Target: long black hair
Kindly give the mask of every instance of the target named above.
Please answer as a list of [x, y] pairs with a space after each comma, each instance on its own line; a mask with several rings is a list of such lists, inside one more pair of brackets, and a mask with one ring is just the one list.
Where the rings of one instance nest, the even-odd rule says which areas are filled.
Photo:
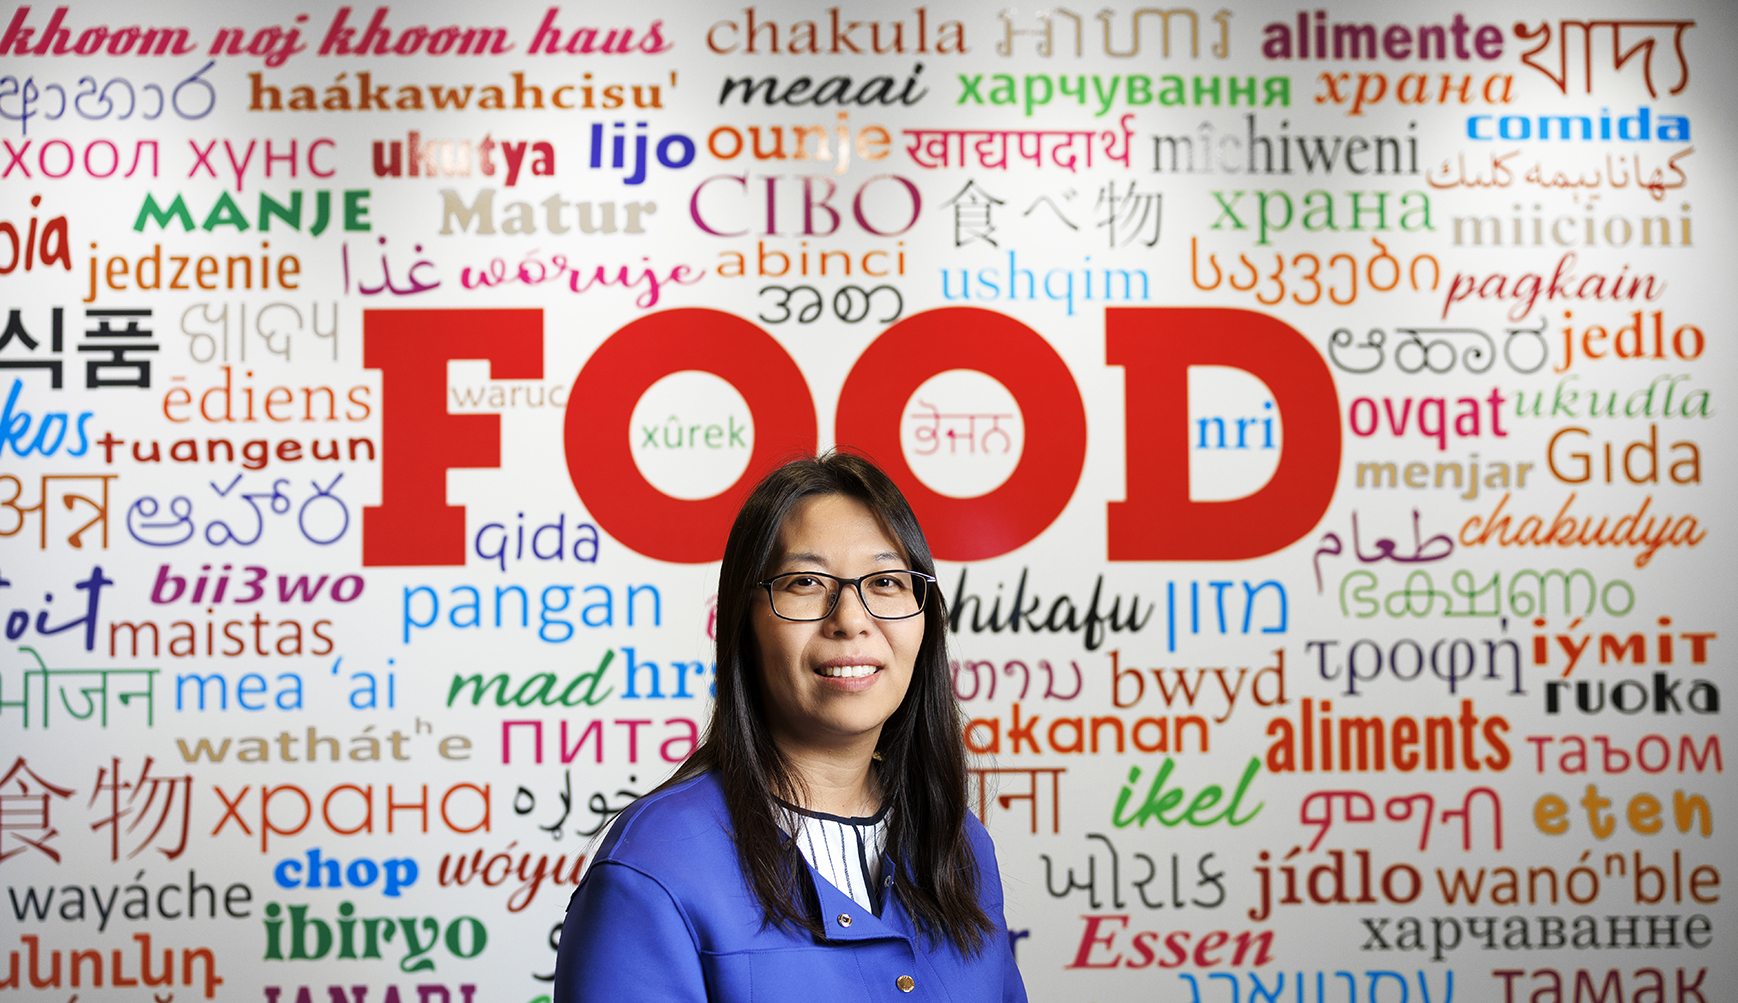
[[[746, 500], [730, 532], [720, 570], [716, 626], [716, 703], [704, 740], [665, 786], [712, 771], [718, 776], [731, 817], [740, 862], [759, 899], [768, 926], [805, 928], [817, 937], [825, 936], [820, 917], [804, 905], [806, 868], [795, 841], [782, 836], [773, 798], [800, 804], [804, 799], [802, 781], [772, 740], [758, 647], [751, 620], [757, 583], [769, 573], [783, 524], [801, 500], [836, 494], [863, 502], [904, 552], [911, 570], [934, 575], [934, 562], [923, 533], [906, 500], [888, 476], [868, 460], [850, 453], [832, 452], [787, 463], [766, 476]], [[895, 862], [893, 891], [927, 935], [945, 937], [962, 953], [976, 953], [994, 926], [978, 901], [978, 870], [964, 831], [967, 801], [963, 722], [947, 670], [945, 609], [937, 588], [924, 608], [924, 632], [908, 693], [881, 730], [875, 764], [888, 813], [888, 853]]]

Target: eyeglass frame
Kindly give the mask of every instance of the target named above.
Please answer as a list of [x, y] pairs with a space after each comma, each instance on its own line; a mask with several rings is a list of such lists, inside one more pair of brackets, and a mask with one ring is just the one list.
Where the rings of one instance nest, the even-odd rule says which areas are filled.
[[[824, 621], [836, 613], [843, 586], [849, 585], [855, 591], [864, 610], [873, 618], [879, 620], [900, 621], [921, 615], [927, 609], [929, 593], [927, 589], [917, 610], [903, 616], [881, 616], [872, 611], [861, 590], [861, 584], [864, 580], [881, 575], [899, 573], [908, 574], [930, 586], [935, 586], [939, 583], [936, 576], [903, 568], [882, 570], [854, 578], [845, 578], [825, 573], [808, 571], [786, 572], [755, 584], [766, 590], [770, 607], [775, 616], [787, 621], [808, 623]], [[831, 580], [841, 586], [833, 594], [832, 602], [822, 615], [814, 618], [797, 618], [786, 616], [778, 611], [772, 590], [776, 580], [795, 575], [804, 575]]]

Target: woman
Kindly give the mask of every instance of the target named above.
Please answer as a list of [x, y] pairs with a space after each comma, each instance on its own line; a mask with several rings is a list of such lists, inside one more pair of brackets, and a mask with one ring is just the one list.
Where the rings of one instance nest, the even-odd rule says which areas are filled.
[[570, 903], [560, 942], [554, 1003], [631, 1000], [831, 1001], [917, 994], [958, 1003], [1026, 999], [1006, 931], [999, 876], [987, 832], [967, 810], [961, 721], [946, 669], [944, 612], [928, 547], [908, 504], [886, 475], [861, 457], [835, 453], [788, 464], [763, 479], [741, 510], [727, 540], [718, 589], [716, 705], [706, 738], [671, 780], [624, 811], [613, 823]]

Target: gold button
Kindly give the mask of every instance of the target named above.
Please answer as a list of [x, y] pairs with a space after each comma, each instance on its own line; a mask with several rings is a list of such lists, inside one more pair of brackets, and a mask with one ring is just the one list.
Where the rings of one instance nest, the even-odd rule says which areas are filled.
[[915, 984], [914, 980], [910, 975], [901, 976], [896, 980], [896, 984], [900, 991], [908, 993], [913, 991]]
[[840, 914], [838, 918], [839, 924], [843, 927], [850, 927], [852, 923], [852, 917], [848, 914]]

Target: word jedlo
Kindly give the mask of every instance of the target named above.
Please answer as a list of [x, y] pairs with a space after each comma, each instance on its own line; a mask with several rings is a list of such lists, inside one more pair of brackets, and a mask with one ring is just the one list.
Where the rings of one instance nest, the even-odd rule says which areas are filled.
[[[1107, 502], [1106, 558], [1115, 561], [1244, 560], [1281, 550], [1311, 532], [1332, 499], [1341, 460], [1339, 401], [1332, 377], [1318, 350], [1302, 334], [1273, 316], [1241, 309], [1141, 307], [1105, 309], [1106, 363], [1125, 369], [1125, 500]], [[612, 334], [591, 356], [574, 381], [565, 418], [564, 452], [572, 483], [599, 527], [637, 553], [669, 562], [700, 563], [718, 560], [730, 524], [753, 483], [787, 454], [817, 450], [815, 397], [797, 364], [775, 338], [749, 320], [717, 310], [683, 307], [636, 319]], [[1086, 459], [1086, 414], [1078, 386], [1067, 364], [1039, 333], [1012, 317], [975, 307], [946, 307], [909, 316], [888, 327], [856, 360], [836, 401], [836, 442], [883, 462], [924, 524], [938, 559], [983, 560], [1011, 552], [1042, 535], [1072, 500]], [[378, 371], [395, 405], [382, 413], [382, 504], [364, 509], [363, 564], [370, 566], [462, 565], [466, 558], [466, 508], [446, 504], [446, 470], [500, 466], [500, 416], [447, 413], [447, 361], [486, 359], [494, 381], [544, 378], [542, 310], [364, 310], [364, 366]], [[927, 487], [906, 463], [900, 437], [905, 402], [928, 378], [953, 369], [978, 369], [1001, 383], [1019, 403], [1028, 433], [1017, 467], [999, 488], [973, 499], [947, 497]], [[730, 383], [748, 404], [755, 429], [750, 460], [734, 486], [708, 499], [671, 498], [645, 480], [631, 452], [631, 414], [646, 390], [669, 374], [688, 370], [708, 372]], [[1188, 369], [1202, 364], [1238, 368], [1266, 383], [1285, 428], [1285, 444], [1271, 479], [1253, 494], [1227, 501], [1191, 501], [1189, 493]]]

